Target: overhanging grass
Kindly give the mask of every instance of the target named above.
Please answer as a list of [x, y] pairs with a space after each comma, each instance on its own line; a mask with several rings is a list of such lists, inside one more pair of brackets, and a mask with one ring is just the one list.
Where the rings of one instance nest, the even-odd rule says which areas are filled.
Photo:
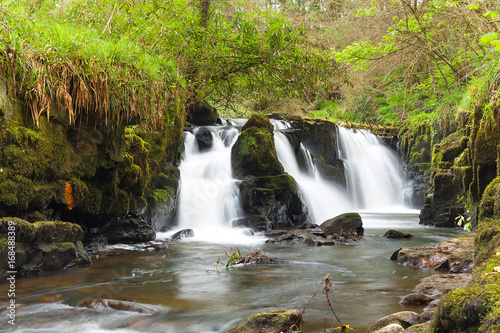
[[177, 65], [173, 59], [148, 52], [138, 41], [124, 34], [108, 34], [91, 25], [84, 27], [72, 20], [73, 12], [59, 8], [57, 3], [50, 1], [39, 1], [42, 5], [36, 6], [30, 1], [19, 1], [0, 8], [4, 18], [0, 33], [1, 65], [13, 80], [14, 87], [25, 101], [34, 121], [38, 125], [41, 114], [50, 115], [51, 102], [55, 100], [67, 113], [69, 122], [74, 124], [77, 118], [81, 119], [120, 123], [126, 121], [137, 121], [151, 127], [161, 126], [164, 112], [178, 95], [183, 82], [177, 73]]

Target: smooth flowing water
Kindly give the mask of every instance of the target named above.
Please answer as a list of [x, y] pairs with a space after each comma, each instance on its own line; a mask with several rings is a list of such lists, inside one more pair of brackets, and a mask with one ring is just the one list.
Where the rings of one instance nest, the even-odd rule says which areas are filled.
[[[361, 241], [330, 247], [309, 247], [274, 245], [257, 242], [252, 245], [241, 245], [237, 243], [218, 244], [188, 240], [169, 244], [166, 249], [158, 251], [133, 251], [93, 260], [92, 267], [77, 268], [54, 274], [17, 280], [16, 294], [18, 304], [16, 332], [169, 332], [176, 333], [221, 332], [242, 322], [254, 313], [277, 308], [294, 308], [302, 311], [327, 274], [331, 275], [333, 290], [330, 296], [333, 308], [341, 321], [351, 326], [351, 332], [364, 332], [371, 323], [381, 317], [399, 311], [420, 309], [398, 305], [400, 297], [406, 295], [421, 279], [436, 272], [425, 270], [409, 270], [388, 259], [401, 246], [418, 246], [434, 244], [457, 233], [453, 230], [433, 229], [419, 226], [417, 214], [362, 214], [367, 233]], [[214, 270], [217, 259], [224, 251], [237, 246], [244, 255], [259, 248], [268, 255], [287, 260], [286, 264], [242, 267], [229, 270], [221, 267], [218, 272]], [[83, 301], [97, 298], [108, 298], [152, 305], [155, 312], [151, 314], [112, 310], [89, 309], [76, 306]], [[304, 332], [322, 333], [325, 310], [324, 295], [319, 291], [306, 309]], [[402, 240], [382, 238], [382, 234], [391, 227], [411, 233], [416, 237]], [[333, 324], [333, 315], [328, 313], [328, 328]], [[0, 330], [7, 331], [6, 325], [1, 325]], [[6, 318], [5, 311], [0, 316]]]
[[[199, 128], [185, 135], [185, 154], [180, 168], [182, 182], [179, 195], [178, 212], [179, 228], [194, 228], [195, 237], [168, 244], [170, 233], [158, 233], [157, 242], [165, 242], [166, 248], [155, 251], [130, 250], [94, 259], [92, 266], [17, 280], [16, 297], [18, 303], [16, 332], [164, 332], [181, 333], [222, 332], [242, 322], [254, 313], [279, 308], [305, 309], [304, 332], [322, 332], [326, 307], [324, 295], [318, 287], [327, 274], [331, 275], [333, 290], [330, 296], [333, 308], [341, 321], [351, 326], [353, 332], [364, 332], [371, 323], [383, 316], [402, 310], [419, 310], [398, 305], [400, 297], [406, 295], [422, 278], [436, 273], [428, 270], [412, 270], [402, 267], [389, 259], [394, 251], [403, 246], [413, 247], [434, 244], [452, 236], [459, 231], [427, 228], [418, 225], [418, 211], [404, 208], [404, 177], [396, 158], [379, 166], [379, 158], [386, 159], [388, 153], [378, 142], [371, 142], [368, 150], [363, 150], [362, 140], [373, 141], [372, 134], [340, 130], [342, 139], [341, 156], [348, 170], [348, 193], [325, 181], [317, 171], [307, 150], [302, 151], [309, 163], [305, 170], [300, 170], [288, 139], [280, 131], [289, 126], [284, 122], [275, 123], [275, 140], [279, 157], [286, 170], [297, 180], [317, 223], [346, 211], [360, 208], [366, 233], [362, 240], [330, 247], [308, 247], [267, 244], [263, 235], [249, 236], [245, 229], [231, 229], [231, 220], [241, 217], [240, 200], [237, 183], [231, 173], [230, 150], [244, 121], [225, 121], [223, 126], [209, 127], [214, 146], [208, 150], [200, 150], [195, 136]], [[227, 269], [221, 265], [215, 270], [217, 259], [227, 262], [224, 251], [238, 248], [243, 255], [258, 249], [270, 256], [285, 260], [285, 264], [250, 266]], [[83, 301], [98, 298], [131, 301], [147, 305], [150, 311], [142, 313], [109, 309], [91, 309], [79, 306]], [[380, 237], [390, 228], [412, 233], [416, 237], [400, 240]], [[332, 314], [327, 311], [328, 328], [337, 327]], [[5, 284], [0, 297], [5, 297]], [[9, 330], [2, 324], [0, 331]], [[5, 310], [0, 315], [6, 318]]]

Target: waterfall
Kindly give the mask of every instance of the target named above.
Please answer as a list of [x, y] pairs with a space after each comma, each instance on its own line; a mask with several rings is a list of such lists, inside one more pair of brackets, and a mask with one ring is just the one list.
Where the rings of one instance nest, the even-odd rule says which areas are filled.
[[[194, 229], [196, 240], [215, 242], [228, 243], [232, 240], [238, 239], [239, 245], [247, 241], [242, 230], [231, 229], [232, 220], [242, 217], [240, 194], [237, 180], [233, 178], [230, 155], [232, 147], [236, 141], [244, 121], [230, 120], [224, 120], [224, 126], [195, 127], [192, 133], [184, 132], [184, 151], [183, 158], [179, 167], [181, 176], [181, 182], [178, 199], [177, 220], [179, 229]], [[200, 147], [200, 141], [197, 140], [197, 135], [204, 131], [203, 137], [208, 137], [209, 147]]]
[[[338, 127], [339, 144], [338, 151], [340, 159], [344, 162], [347, 184], [347, 190], [340, 187], [320, 175], [309, 152], [300, 144], [296, 150], [285, 133], [289, 130], [290, 124], [284, 121], [272, 120], [274, 127], [274, 138], [278, 157], [284, 168], [296, 181], [316, 224], [320, 224], [326, 220], [348, 211], [364, 210], [373, 211], [393, 211], [395, 207], [404, 207], [404, 192], [406, 183], [403, 171], [398, 158], [392, 150], [380, 143], [376, 136], [364, 130], [353, 131]], [[239, 180], [232, 178], [231, 149], [237, 139], [245, 120], [222, 119], [222, 126], [195, 127], [192, 132], [185, 132], [185, 149], [180, 167], [181, 179], [177, 210], [178, 228], [183, 229], [189, 228], [195, 230], [195, 238], [202, 241], [243, 244], [249, 240], [242, 229], [231, 228], [233, 220], [243, 217], [241, 201], [238, 184]], [[297, 155], [302, 162], [299, 166]]]
[[300, 168], [292, 145], [287, 137], [281, 130], [291, 127], [288, 123], [281, 121], [272, 121], [275, 129], [274, 136], [278, 157], [286, 172], [290, 174], [296, 181], [301, 191], [305, 198], [307, 205], [312, 213], [315, 223], [320, 224], [326, 220], [353, 209], [347, 198], [346, 194], [337, 186], [321, 176], [314, 164], [310, 152], [306, 150], [301, 143], [299, 153], [303, 155], [305, 163], [305, 170]]
[[408, 182], [406, 181], [403, 169], [396, 153], [388, 147], [380, 143], [377, 137], [371, 133], [365, 130], [350, 130], [338, 126], [339, 146], [339, 157], [344, 162], [348, 191], [350, 198], [354, 205], [360, 209], [375, 211], [392, 211], [395, 209], [405, 207], [405, 195]]

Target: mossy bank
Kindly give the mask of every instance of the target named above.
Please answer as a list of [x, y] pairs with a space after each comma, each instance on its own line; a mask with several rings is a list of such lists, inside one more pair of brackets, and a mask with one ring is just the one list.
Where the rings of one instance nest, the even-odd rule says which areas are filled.
[[[180, 96], [166, 108], [160, 109], [162, 123], [154, 127], [147, 127], [138, 119], [124, 117], [120, 120], [100, 119], [97, 112], [91, 107], [99, 104], [97, 100], [89, 104], [89, 109], [82, 110], [79, 117], [70, 121], [67, 109], [61, 106], [56, 99], [51, 100], [50, 112], [38, 119], [38, 127], [34, 122], [27, 107], [30, 101], [22, 98], [17, 92], [12, 79], [5, 71], [0, 72], [0, 217], [15, 216], [31, 222], [58, 219], [80, 224], [87, 236], [107, 232], [111, 223], [115, 225], [125, 218], [137, 219], [141, 225], [153, 225], [157, 229], [164, 229], [173, 221], [175, 214], [175, 204], [179, 179], [178, 165], [183, 145], [182, 131], [185, 117], [184, 102]], [[75, 97], [72, 101], [74, 109], [81, 108]], [[127, 111], [119, 109], [111, 112], [116, 114]], [[109, 108], [121, 108], [110, 104]], [[72, 91], [77, 94], [77, 86]]]

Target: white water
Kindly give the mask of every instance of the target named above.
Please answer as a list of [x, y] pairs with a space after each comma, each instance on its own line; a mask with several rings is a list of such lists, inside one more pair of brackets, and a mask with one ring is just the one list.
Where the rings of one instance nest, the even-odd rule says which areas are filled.
[[[312, 216], [311, 222], [320, 224], [326, 220], [348, 211], [393, 212], [402, 212], [409, 211], [404, 204], [405, 177], [397, 156], [391, 149], [381, 144], [376, 136], [364, 130], [354, 131], [338, 127], [339, 141], [339, 156], [344, 161], [347, 183], [347, 190], [343, 189], [322, 177], [315, 166], [310, 153], [301, 145], [299, 153], [303, 155], [306, 166], [299, 167], [294, 149], [287, 137], [282, 131], [291, 127], [287, 122], [272, 120], [275, 129], [274, 138], [278, 157], [286, 172], [293, 176], [297, 182]], [[181, 176], [181, 184], [178, 202], [177, 222], [180, 229], [193, 229], [195, 236], [189, 240], [228, 244], [258, 244], [264, 242], [264, 237], [250, 237], [248, 230], [232, 227], [233, 220], [243, 217], [237, 179], [233, 179], [230, 159], [231, 149], [235, 142], [245, 120], [223, 120], [223, 126], [206, 127], [211, 131], [213, 138], [213, 147], [207, 151], [200, 151], [195, 136], [199, 128], [194, 128], [193, 133], [185, 132], [185, 152], [180, 166]], [[172, 232], [158, 234], [159, 239], [168, 238]]]
[[[234, 144], [239, 134], [239, 128], [231, 126], [223, 126], [219, 127], [206, 127], [211, 131], [213, 139], [213, 147], [206, 151], [200, 151], [195, 136], [196, 132], [201, 128], [194, 128], [193, 133], [185, 132], [185, 149], [183, 159], [179, 168], [181, 175], [181, 183], [178, 201], [177, 221], [180, 229], [193, 229], [196, 236], [190, 240], [217, 243], [238, 244], [261, 243], [263, 239], [249, 237], [249, 233], [242, 229], [231, 229], [232, 221], [242, 217], [241, 203], [237, 180], [233, 178], [230, 158], [231, 148]], [[231, 124], [242, 126], [243, 121], [232, 121]], [[173, 233], [159, 234], [160, 239]]]
[[303, 154], [307, 163], [306, 167], [304, 171], [300, 170], [295, 154], [294, 149], [287, 137], [280, 130], [291, 127], [287, 123], [280, 121], [273, 121], [275, 128], [274, 136], [278, 157], [284, 168], [287, 173], [294, 177], [300, 189], [306, 200], [307, 205], [313, 216], [313, 222], [319, 224], [342, 213], [351, 211], [353, 207], [347, 198], [347, 194], [334, 184], [328, 181], [320, 175], [312, 160], [310, 153], [301, 145], [301, 154]]
[[365, 130], [350, 130], [338, 126], [339, 157], [344, 162], [348, 191], [351, 201], [358, 208], [363, 210], [385, 212], [404, 211], [409, 209], [405, 206], [405, 195], [407, 183], [401, 164], [395, 152], [388, 147], [380, 143], [377, 137], [371, 133]]

